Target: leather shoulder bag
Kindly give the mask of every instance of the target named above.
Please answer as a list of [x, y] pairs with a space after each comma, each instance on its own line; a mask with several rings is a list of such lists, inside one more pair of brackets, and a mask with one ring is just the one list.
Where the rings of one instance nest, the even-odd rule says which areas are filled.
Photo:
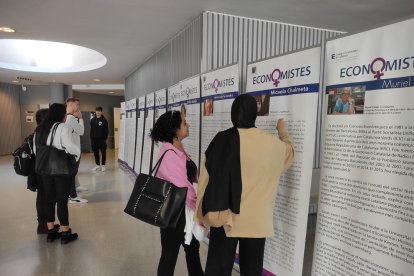
[[130, 198], [124, 212], [142, 221], [161, 228], [175, 228], [182, 212], [184, 211], [187, 192], [187, 188], [181, 188], [168, 181], [155, 177], [165, 155], [169, 150], [176, 152], [170, 149], [165, 151], [151, 171], [149, 175], [141, 173], [137, 178]]

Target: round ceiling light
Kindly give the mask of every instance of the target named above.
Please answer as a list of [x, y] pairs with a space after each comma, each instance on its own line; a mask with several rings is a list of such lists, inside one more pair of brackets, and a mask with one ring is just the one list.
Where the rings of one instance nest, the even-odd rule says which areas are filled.
[[0, 39], [0, 68], [23, 71], [51, 73], [57, 73], [80, 72], [93, 70], [101, 67], [105, 65], [107, 61], [106, 57], [97, 51], [77, 45], [55, 42], [31, 40], [7, 39]]

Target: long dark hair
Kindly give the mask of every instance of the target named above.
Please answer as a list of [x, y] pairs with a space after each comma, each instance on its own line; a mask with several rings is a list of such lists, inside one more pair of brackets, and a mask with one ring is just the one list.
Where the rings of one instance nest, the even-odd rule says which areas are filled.
[[37, 125], [40, 125], [46, 116], [49, 110], [48, 108], [43, 108], [45, 109], [40, 109], [36, 112], [35, 116]]
[[177, 131], [180, 129], [182, 121], [181, 114], [179, 111], [167, 111], [159, 117], [154, 125], [153, 129], [151, 129], [150, 135], [151, 139], [155, 142], [166, 142], [173, 143], [173, 139], [177, 137]]
[[37, 143], [41, 145], [45, 145], [51, 128], [57, 122], [62, 122], [65, 117], [66, 112], [66, 108], [64, 104], [55, 103], [50, 106], [50, 107], [48, 112], [46, 116], [39, 126], [36, 128]]

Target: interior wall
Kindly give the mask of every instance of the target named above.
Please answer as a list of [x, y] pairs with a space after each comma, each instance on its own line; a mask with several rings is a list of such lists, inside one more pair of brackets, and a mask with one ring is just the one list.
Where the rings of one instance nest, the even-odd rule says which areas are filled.
[[[39, 108], [40, 105], [49, 105], [50, 101], [50, 89], [49, 85], [33, 85], [29, 86], [26, 86], [26, 91], [23, 91], [19, 85], [20, 103], [20, 114], [21, 136], [21, 142], [26, 137], [32, 133], [33, 133], [36, 127], [35, 114]], [[27, 117], [33, 117], [33, 122], [28, 122]]]
[[2, 112], [2, 116], [0, 116], [0, 129], [2, 132], [0, 136], [0, 155], [6, 155], [10, 154], [21, 144], [21, 140], [20, 109], [20, 95], [19, 91], [21, 88], [21, 86], [15, 85], [10, 84], [0, 83], [0, 109]]
[[[82, 112], [94, 112], [97, 106], [101, 106], [103, 109], [103, 114], [105, 118], [106, 118], [108, 122], [109, 132], [107, 143], [109, 148], [114, 148], [114, 122], [113, 113], [114, 115], [113, 108], [116, 107], [120, 107], [120, 103], [125, 100], [124, 97], [118, 96], [113, 96], [98, 94], [88, 93], [73, 91], [73, 96], [79, 98], [80, 102], [80, 108]], [[90, 133], [84, 133], [84, 139], [89, 139]], [[84, 123], [86, 124], [90, 124], [90, 120], [89, 122], [86, 117]]]

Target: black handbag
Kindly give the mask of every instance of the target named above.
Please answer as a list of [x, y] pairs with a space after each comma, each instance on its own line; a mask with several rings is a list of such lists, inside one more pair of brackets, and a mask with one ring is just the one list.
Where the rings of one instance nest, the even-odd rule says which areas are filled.
[[181, 215], [184, 210], [187, 192], [187, 188], [181, 188], [165, 180], [152, 176], [157, 174], [158, 170], [165, 155], [170, 150], [166, 150], [151, 171], [149, 175], [141, 173], [137, 178], [131, 195], [124, 212], [142, 221], [161, 228], [175, 228]]
[[58, 123], [53, 126], [52, 131], [50, 145], [39, 145], [36, 153], [35, 170], [36, 174], [50, 176], [71, 176], [75, 174], [76, 170], [76, 160], [74, 156], [66, 153], [65, 150], [61, 150], [56, 148], [52, 146], [57, 127], [58, 127], [59, 123]]

